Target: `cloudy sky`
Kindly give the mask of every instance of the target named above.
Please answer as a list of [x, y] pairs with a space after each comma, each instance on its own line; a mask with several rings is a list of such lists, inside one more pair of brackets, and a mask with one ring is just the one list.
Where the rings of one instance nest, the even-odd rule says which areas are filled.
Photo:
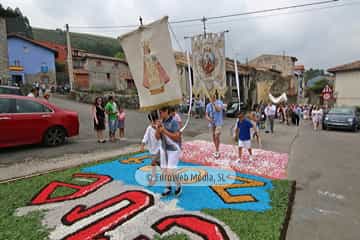
[[[261, 54], [284, 54], [294, 56], [299, 59], [299, 64], [305, 64], [305, 68], [326, 68], [360, 59], [360, 0], [339, 0], [338, 2], [320, 6], [297, 9], [208, 21], [207, 27], [208, 31], [217, 32], [229, 30], [226, 39], [226, 55], [233, 58], [236, 52], [240, 61], [244, 62], [246, 58], [251, 59]], [[192, 18], [208, 17], [266, 9], [320, 1], [322, 0], [198, 0], [98, 0], [79, 1], [65, 0], [60, 1], [38, 0], [2, 0], [3, 7], [18, 7], [29, 19], [32, 26], [52, 29], [63, 28], [66, 23], [70, 24], [71, 31], [85, 32], [102, 35], [116, 37], [130, 30], [118, 28], [112, 29], [97, 29], [75, 28], [77, 26], [121, 26], [138, 24], [138, 17], [142, 16], [145, 24], [168, 14], [170, 21], [174, 21]], [[188, 49], [190, 44], [184, 37], [203, 32], [201, 21], [192, 23], [170, 24], [180, 42], [182, 49]], [[180, 49], [174, 41], [174, 48]]]

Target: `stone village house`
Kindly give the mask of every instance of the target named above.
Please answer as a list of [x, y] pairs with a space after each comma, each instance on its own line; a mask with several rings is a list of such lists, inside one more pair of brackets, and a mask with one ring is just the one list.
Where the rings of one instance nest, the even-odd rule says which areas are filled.
[[2, 84], [6, 84], [9, 78], [8, 61], [8, 52], [7, 35], [5, 19], [0, 17], [0, 85]]
[[336, 101], [337, 105], [360, 106], [360, 61], [355, 61], [350, 63], [333, 67], [327, 70], [329, 72], [335, 74], [334, 95], [335, 93]]
[[73, 53], [74, 83], [74, 87], [76, 90], [87, 91], [101, 92], [102, 91], [114, 91], [131, 89], [133, 90], [135, 89], [135, 85], [130, 72], [128, 65], [126, 61], [111, 57], [88, 53], [84, 51], [78, 50], [73, 49]]
[[[287, 89], [289, 84], [285, 84], [287, 78], [282, 75], [280, 71], [272, 68], [260, 67], [255, 67], [248, 64], [243, 64], [237, 63], [239, 76], [241, 102], [246, 103], [248, 107], [252, 107], [254, 104], [269, 101], [268, 95], [269, 91], [276, 95], [280, 95], [284, 90], [285, 87]], [[232, 59], [226, 58], [226, 78], [227, 92], [224, 101], [227, 103], [234, 101], [238, 101], [237, 88], [236, 83], [234, 63]], [[185, 54], [181, 52], [175, 52], [175, 57], [178, 70], [180, 84], [183, 95], [187, 96], [189, 93], [188, 68]]]
[[[263, 68], [275, 70], [280, 72], [285, 81], [283, 83], [288, 88], [283, 88], [285, 93], [287, 93], [290, 102], [296, 102], [299, 89], [299, 76], [296, 76], [297, 69], [294, 64], [299, 60], [295, 57], [291, 56], [279, 55], [263, 54], [249, 61], [249, 65], [258, 68]], [[273, 91], [272, 94], [276, 94]]]
[[31, 84], [35, 82], [44, 83], [48, 85], [56, 85], [56, 78], [55, 59], [57, 55], [57, 51], [29, 38], [16, 34], [8, 34], [7, 37], [9, 74], [11, 83], [20, 85]]

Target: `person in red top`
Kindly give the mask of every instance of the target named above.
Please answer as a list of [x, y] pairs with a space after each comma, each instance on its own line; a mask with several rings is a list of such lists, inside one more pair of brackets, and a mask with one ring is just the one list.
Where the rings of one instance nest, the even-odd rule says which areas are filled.
[[119, 133], [119, 137], [120, 139], [124, 139], [125, 137], [125, 119], [126, 115], [124, 109], [121, 107], [119, 107], [118, 112], [118, 123]]

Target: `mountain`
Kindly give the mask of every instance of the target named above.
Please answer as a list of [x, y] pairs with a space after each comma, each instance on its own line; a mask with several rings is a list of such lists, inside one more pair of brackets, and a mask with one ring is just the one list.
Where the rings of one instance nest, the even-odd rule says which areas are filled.
[[[93, 53], [113, 57], [119, 52], [123, 52], [123, 51], [118, 40], [114, 38], [88, 34], [70, 32], [70, 36], [72, 47], [84, 50]], [[66, 45], [66, 32], [60, 29], [53, 30], [47, 29], [37, 28], [33, 27], [32, 32], [34, 40], [45, 41], [51, 42], [59, 44]]]

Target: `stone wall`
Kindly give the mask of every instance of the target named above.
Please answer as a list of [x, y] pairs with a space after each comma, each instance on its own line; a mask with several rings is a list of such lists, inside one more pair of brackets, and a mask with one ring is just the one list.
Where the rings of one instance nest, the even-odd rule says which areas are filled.
[[111, 61], [102, 59], [91, 58], [87, 58], [86, 64], [85, 65], [85, 69], [88, 70], [89, 74], [90, 89], [95, 90], [123, 90], [127, 88], [127, 80], [131, 80], [132, 78], [128, 65], [124, 63], [115, 61]]
[[54, 71], [50, 71], [46, 73], [29, 74], [25, 74], [25, 83], [30, 85], [36, 82], [36, 81], [40, 83], [41, 83], [44, 78], [48, 78], [48, 85], [51, 86], [56, 84], [56, 72]]
[[76, 91], [72, 91], [70, 95], [72, 99], [74, 99], [79, 102], [85, 102], [83, 103], [93, 104], [95, 100], [96, 97], [100, 96], [104, 97], [105, 100], [111, 95], [115, 97], [115, 100], [119, 106], [120, 106], [127, 109], [139, 109], [139, 100], [138, 95], [125, 95], [115, 94], [112, 92], [96, 93], [86, 92]]
[[9, 80], [8, 63], [8, 50], [7, 41], [6, 26], [5, 19], [0, 17], [0, 84], [7, 84], [8, 78]]

